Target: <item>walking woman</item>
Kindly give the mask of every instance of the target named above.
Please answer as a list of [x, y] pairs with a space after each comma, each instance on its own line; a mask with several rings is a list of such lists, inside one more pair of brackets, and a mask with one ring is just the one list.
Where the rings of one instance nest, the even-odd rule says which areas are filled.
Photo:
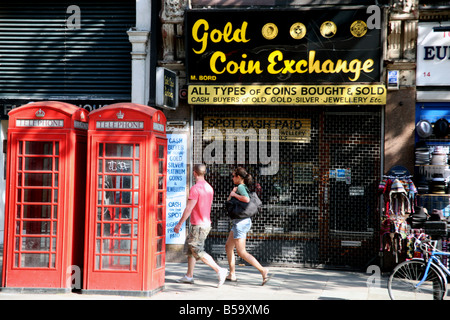
[[[246, 261], [257, 269], [261, 273], [263, 280], [262, 285], [266, 284], [272, 276], [268, 269], [261, 266], [261, 265], [256, 259], [256, 258], [246, 251], [246, 233], [250, 230], [252, 223], [251, 218], [246, 218], [242, 219], [232, 219], [232, 228], [229, 234], [226, 244], [226, 250], [229, 267], [229, 274], [226, 281], [237, 281], [235, 270], [235, 259], [234, 250], [236, 247], [237, 254]], [[234, 170], [232, 179], [235, 186], [229, 195], [228, 200], [229, 200], [233, 197], [240, 201], [248, 203], [250, 200], [249, 191], [247, 186], [251, 186], [253, 182], [252, 176], [248, 174], [244, 168], [239, 167]]]

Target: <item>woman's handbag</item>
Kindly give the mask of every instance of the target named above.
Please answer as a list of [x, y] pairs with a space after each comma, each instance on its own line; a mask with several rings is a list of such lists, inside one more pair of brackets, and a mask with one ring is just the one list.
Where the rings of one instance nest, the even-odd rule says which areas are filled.
[[250, 202], [247, 203], [240, 201], [233, 197], [229, 200], [226, 201], [225, 205], [228, 215], [232, 219], [242, 219], [252, 217], [260, 211], [262, 206], [262, 202], [254, 191], [249, 194], [250, 198]]

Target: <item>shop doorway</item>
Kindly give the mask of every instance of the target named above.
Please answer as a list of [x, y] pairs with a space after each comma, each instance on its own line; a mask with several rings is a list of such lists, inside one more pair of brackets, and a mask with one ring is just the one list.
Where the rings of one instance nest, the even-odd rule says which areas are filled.
[[[223, 205], [232, 188], [231, 173], [236, 166], [243, 165], [256, 179], [256, 190], [263, 202], [263, 212], [253, 219], [253, 226], [247, 238], [247, 248], [258, 260], [267, 264], [282, 265], [349, 267], [353, 269], [364, 268], [377, 254], [378, 240], [378, 215], [376, 205], [376, 190], [379, 181], [381, 156], [381, 108], [341, 107], [337, 113], [330, 107], [285, 107], [281, 108], [265, 107], [229, 107], [225, 110], [210, 106], [196, 108], [195, 120], [203, 122], [203, 134], [214, 125], [217, 130], [249, 130], [249, 122], [254, 125], [268, 123], [279, 125], [280, 139], [278, 146], [278, 171], [272, 175], [262, 175], [262, 170], [268, 166], [260, 161], [260, 150], [256, 150], [250, 138], [246, 138], [244, 153], [245, 162], [241, 161], [243, 149], [234, 144], [234, 161], [226, 161], [226, 147], [224, 142], [222, 163], [209, 163], [207, 178], [215, 190], [212, 216], [213, 228], [207, 241], [207, 248], [216, 259], [227, 261], [224, 246], [229, 230], [229, 220], [223, 209]], [[210, 152], [212, 140], [202, 138], [202, 149]], [[267, 142], [268, 155], [273, 147]], [[294, 125], [300, 121], [303, 131]], [[216, 156], [221, 151], [214, 150], [212, 154]], [[228, 128], [220, 127], [220, 123], [227, 124]], [[288, 126], [281, 129], [284, 122]]]

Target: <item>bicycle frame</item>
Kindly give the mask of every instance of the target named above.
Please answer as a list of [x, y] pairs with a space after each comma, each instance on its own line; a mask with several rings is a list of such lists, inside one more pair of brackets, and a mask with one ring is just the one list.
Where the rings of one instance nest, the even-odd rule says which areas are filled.
[[438, 256], [450, 256], [450, 253], [437, 251], [433, 248], [431, 255], [428, 259], [427, 265], [423, 279], [416, 285], [415, 284], [415, 288], [418, 288], [426, 279], [428, 275], [429, 269], [430, 269], [433, 262], [435, 262], [435, 266], [437, 263], [437, 266], [449, 276], [450, 276], [450, 270], [445, 266], [442, 263], [437, 257]]

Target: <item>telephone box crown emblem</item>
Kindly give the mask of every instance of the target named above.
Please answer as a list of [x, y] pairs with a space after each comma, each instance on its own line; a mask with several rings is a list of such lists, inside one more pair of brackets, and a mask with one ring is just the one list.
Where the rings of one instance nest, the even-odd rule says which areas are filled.
[[124, 112], [123, 114], [120, 110], [116, 115], [118, 119], [123, 119], [124, 117]]
[[36, 117], [37, 117], [41, 118], [45, 116], [45, 112], [41, 109], [40, 109], [35, 113]]

